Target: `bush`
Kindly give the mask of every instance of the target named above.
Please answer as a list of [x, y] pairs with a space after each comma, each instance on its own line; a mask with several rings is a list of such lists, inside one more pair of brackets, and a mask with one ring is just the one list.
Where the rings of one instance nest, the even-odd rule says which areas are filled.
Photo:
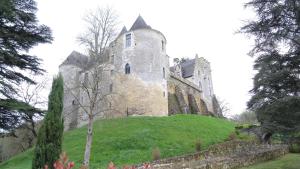
[[158, 147], [157, 147], [153, 149], [152, 154], [152, 159], [155, 160], [159, 160], [160, 158], [160, 151]]
[[300, 144], [294, 143], [293, 143], [289, 145], [289, 152], [292, 153], [300, 153]]
[[201, 140], [197, 140], [195, 143], [195, 148], [196, 152], [200, 152], [202, 147], [202, 143]]
[[229, 141], [236, 140], [237, 138], [237, 134], [234, 132], [230, 133], [230, 134], [226, 140]]

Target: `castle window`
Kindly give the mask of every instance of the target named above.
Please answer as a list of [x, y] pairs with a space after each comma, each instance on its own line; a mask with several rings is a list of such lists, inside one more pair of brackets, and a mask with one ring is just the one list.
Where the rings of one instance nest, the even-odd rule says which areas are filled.
[[84, 80], [83, 85], [86, 86], [88, 85], [88, 73], [85, 73], [84, 76]]
[[165, 97], [165, 92], [163, 92], [163, 97]]
[[113, 90], [113, 84], [110, 84], [109, 87], [110, 92], [114, 91]]
[[165, 80], [165, 68], [163, 66], [163, 77]]
[[110, 73], [112, 77], [114, 73], [114, 70], [110, 70]]
[[126, 47], [130, 47], [131, 45], [131, 33], [125, 35], [126, 40], [125, 45]]
[[114, 61], [114, 55], [111, 55], [110, 60], [110, 61], [113, 65]]
[[75, 105], [76, 103], [76, 101], [74, 99], [72, 102], [72, 105]]
[[127, 63], [125, 66], [125, 74], [130, 74], [130, 65]]
[[165, 44], [163, 40], [161, 41], [162, 45], [162, 49], [164, 52], [165, 46]]

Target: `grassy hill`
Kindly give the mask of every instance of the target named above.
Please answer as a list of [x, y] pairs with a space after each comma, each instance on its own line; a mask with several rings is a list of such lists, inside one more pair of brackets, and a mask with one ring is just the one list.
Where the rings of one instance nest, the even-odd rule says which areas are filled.
[[[205, 116], [189, 115], [177, 115], [168, 117], [135, 117], [104, 120], [99, 120], [94, 123], [94, 132], [92, 148], [91, 163], [91, 168], [106, 168], [107, 164], [111, 161], [118, 165], [133, 164], [149, 161], [152, 159], [152, 150], [158, 146], [162, 158], [185, 154], [195, 152], [195, 142], [200, 139], [204, 148], [210, 145], [224, 141], [234, 129], [234, 124], [223, 119], [219, 119]], [[67, 132], [64, 135], [63, 150], [66, 151], [72, 161], [74, 161], [78, 168], [82, 161], [86, 138], [86, 126], [78, 129]], [[14, 157], [0, 165], [0, 169], [30, 169], [31, 165], [33, 150], [31, 149]]]

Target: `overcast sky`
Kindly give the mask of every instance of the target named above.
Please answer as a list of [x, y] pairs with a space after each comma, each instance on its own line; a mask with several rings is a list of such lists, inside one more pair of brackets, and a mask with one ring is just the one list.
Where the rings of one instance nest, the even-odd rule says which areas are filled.
[[76, 41], [76, 37], [84, 30], [83, 18], [89, 10], [93, 10], [98, 6], [111, 6], [115, 9], [119, 16], [119, 30], [124, 25], [129, 29], [139, 14], [143, 17], [147, 24], [163, 33], [167, 39], [167, 53], [171, 58], [170, 63], [172, 63], [172, 58], [183, 57], [194, 58], [196, 53], [201, 57], [205, 58], [211, 63], [213, 84], [215, 94], [219, 97], [227, 102], [232, 114], [238, 114], [245, 110], [246, 104], [250, 97], [248, 92], [252, 86], [252, 79], [254, 72], [252, 69], [253, 59], [247, 55], [254, 42], [244, 35], [236, 33], [243, 24], [245, 20], [253, 16], [252, 11], [244, 9], [243, 4], [247, 1], [243, 0], [216, 0], [212, 1], [206, 0], [122, 0], [37, 0], [38, 7], [38, 11], [37, 15], [40, 22], [52, 28], [54, 40], [52, 44], [40, 45], [30, 51], [43, 59], [43, 67], [48, 71], [50, 75], [55, 75], [58, 71], [58, 67], [67, 56], [74, 50], [84, 52]]

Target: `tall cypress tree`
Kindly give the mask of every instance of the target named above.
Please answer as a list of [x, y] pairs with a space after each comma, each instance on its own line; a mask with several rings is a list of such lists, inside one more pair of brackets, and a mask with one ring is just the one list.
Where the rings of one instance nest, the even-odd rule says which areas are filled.
[[63, 125], [62, 111], [63, 109], [63, 80], [61, 75], [54, 79], [52, 85], [52, 89], [49, 96], [48, 111], [41, 127], [39, 130], [38, 135], [37, 144], [35, 148], [33, 161], [32, 165], [32, 169], [42, 169], [47, 164], [50, 169], [54, 168], [53, 167], [54, 162], [58, 159], [61, 152], [62, 147]]
[[300, 0], [251, 0], [246, 5], [246, 7], [251, 7], [256, 13], [256, 18], [248, 22], [241, 30], [244, 33], [252, 35], [255, 37], [255, 45], [250, 54], [252, 56], [256, 58], [255, 60], [254, 69], [258, 71], [254, 78], [254, 86], [251, 91], [252, 97], [248, 103], [248, 108], [255, 111], [259, 120], [264, 128], [272, 132], [288, 132], [292, 133], [296, 131], [300, 131]]

